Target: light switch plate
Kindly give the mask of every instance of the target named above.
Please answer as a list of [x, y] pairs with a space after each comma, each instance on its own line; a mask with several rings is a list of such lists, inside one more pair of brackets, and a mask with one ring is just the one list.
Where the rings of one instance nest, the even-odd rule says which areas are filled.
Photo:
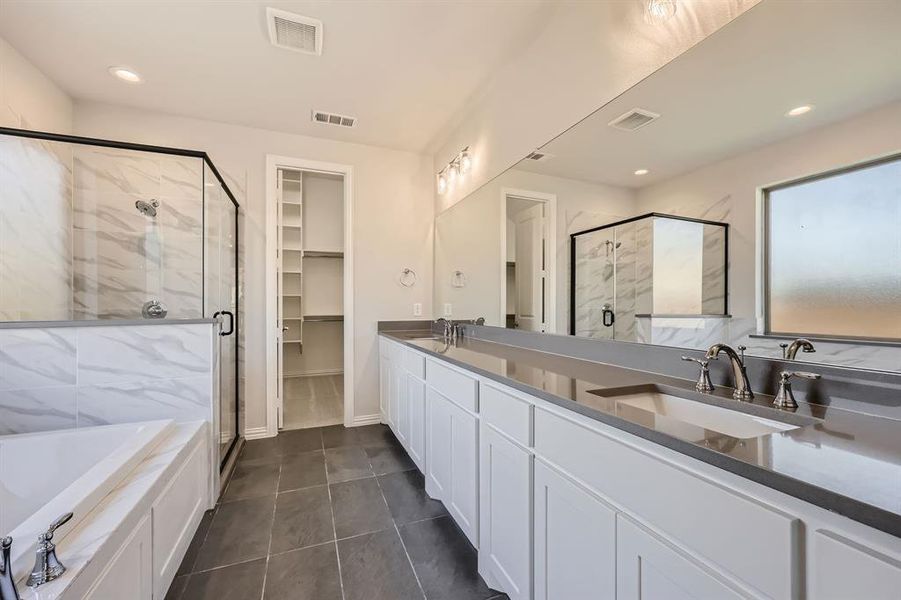
[[422, 304], [420, 303], [414, 303], [413, 306], [413, 316], [422, 316]]
[[452, 307], [451, 303], [445, 303], [444, 306], [444, 317], [448, 317], [452, 316]]

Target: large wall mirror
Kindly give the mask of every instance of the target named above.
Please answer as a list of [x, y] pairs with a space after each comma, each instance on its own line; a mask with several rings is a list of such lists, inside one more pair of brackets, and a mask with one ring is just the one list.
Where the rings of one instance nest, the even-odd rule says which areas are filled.
[[[437, 216], [435, 243], [435, 315], [464, 319], [483, 316], [490, 325], [622, 341], [703, 349], [718, 341], [747, 346], [748, 354], [893, 371], [901, 370], [901, 75], [899, 71], [901, 4], [887, 0], [862, 3], [791, 3], [766, 0]], [[790, 343], [809, 337], [815, 352], [805, 345]]]

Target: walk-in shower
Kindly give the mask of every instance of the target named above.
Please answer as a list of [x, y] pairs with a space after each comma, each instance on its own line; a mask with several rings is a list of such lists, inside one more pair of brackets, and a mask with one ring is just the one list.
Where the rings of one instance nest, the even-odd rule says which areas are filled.
[[13, 129], [0, 128], [0, 322], [68, 322], [105, 321], [109, 324], [153, 320], [167, 323], [220, 317], [224, 326], [219, 336], [220, 455], [224, 458], [234, 443], [238, 429], [238, 342], [240, 293], [238, 271], [238, 202], [205, 152], [142, 145]]

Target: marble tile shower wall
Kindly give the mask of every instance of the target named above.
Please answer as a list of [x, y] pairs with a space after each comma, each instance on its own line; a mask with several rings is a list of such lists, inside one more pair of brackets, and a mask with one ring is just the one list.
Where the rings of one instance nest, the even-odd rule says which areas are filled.
[[167, 418], [185, 421], [204, 419], [215, 423], [213, 344], [217, 339], [210, 324], [143, 325], [8, 329], [0, 330], [0, 434], [22, 433]]
[[[169, 311], [168, 318], [197, 318], [202, 315], [203, 225], [203, 161], [197, 158], [77, 145], [74, 150], [74, 220], [73, 243], [74, 271], [74, 319], [141, 318], [141, 306], [148, 300], [160, 299]], [[157, 203], [156, 216], [146, 216], [135, 207], [136, 201]]]
[[72, 304], [72, 146], [65, 144], [0, 135], [0, 320], [47, 320], [70, 319]]

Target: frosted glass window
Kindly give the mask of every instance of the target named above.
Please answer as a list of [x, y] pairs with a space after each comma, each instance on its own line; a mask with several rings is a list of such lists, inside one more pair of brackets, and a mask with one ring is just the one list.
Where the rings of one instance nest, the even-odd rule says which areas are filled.
[[767, 191], [767, 332], [854, 338], [901, 339], [901, 157], [782, 187]]

